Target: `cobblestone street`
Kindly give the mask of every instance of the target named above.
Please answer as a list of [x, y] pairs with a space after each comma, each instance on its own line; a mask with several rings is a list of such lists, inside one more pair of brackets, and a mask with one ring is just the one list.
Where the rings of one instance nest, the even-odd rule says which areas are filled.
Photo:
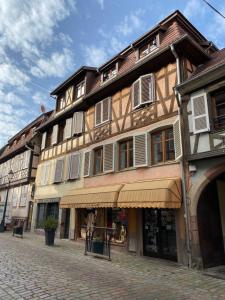
[[198, 300], [225, 299], [225, 281], [207, 276], [198, 271], [193, 270], [189, 270], [185, 267], [165, 261], [148, 258], [142, 258], [117, 252], [112, 252], [112, 262], [83, 255], [83, 245], [64, 240], [56, 240], [56, 247], [48, 247], [44, 245], [44, 237], [30, 234], [25, 234], [24, 239], [14, 238], [8, 233], [0, 234], [0, 300], [23, 299], [84, 299], [99, 299], [103, 300], [116, 299], [146, 299], [164, 300], [185, 299]]

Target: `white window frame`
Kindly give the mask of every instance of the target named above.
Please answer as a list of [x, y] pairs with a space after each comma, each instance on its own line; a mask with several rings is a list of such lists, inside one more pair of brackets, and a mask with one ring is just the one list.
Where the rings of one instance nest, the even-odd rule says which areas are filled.
[[[106, 123], [110, 121], [111, 107], [111, 97], [108, 97], [95, 104], [95, 127], [101, 126], [101, 125]], [[102, 121], [103, 119], [103, 104], [104, 100], [107, 100], [105, 99], [109, 99], [108, 114], [108, 120]], [[101, 103], [101, 121], [98, 125], [96, 122], [97, 121], [96, 116], [97, 113], [96, 106], [98, 104]]]
[[[195, 134], [196, 134], [204, 132], [209, 132], [210, 130], [209, 113], [208, 108], [207, 93], [203, 90], [200, 91], [195, 93], [191, 95], [190, 99], [191, 103], [192, 116], [193, 132]], [[203, 96], [206, 110], [205, 114], [200, 115], [200, 116], [195, 117], [194, 114], [194, 105], [193, 100], [196, 98], [202, 97], [200, 96]], [[196, 130], [195, 125], [195, 120], [198, 118], [204, 117], [205, 115], [206, 119], [207, 127], [203, 129], [200, 130]]]
[[[137, 80], [133, 82], [132, 87], [132, 106], [133, 110], [140, 107], [141, 106], [149, 103], [153, 103], [154, 102], [154, 98], [153, 100], [145, 101], [147, 102], [142, 102], [142, 88], [141, 79], [146, 76], [150, 76], [151, 75], [153, 80], [155, 80], [154, 75], [153, 73], [148, 73], [150, 74], [147, 74], [140, 76]], [[137, 81], [139, 84], [139, 104], [135, 106], [134, 105], [134, 85]], [[153, 81], [153, 84], [154, 94], [155, 96], [155, 84]]]
[[[77, 85], [76, 86], [76, 90], [77, 92], [76, 99], [82, 98], [80, 97], [84, 96], [85, 92], [85, 80], [81, 82]], [[78, 95], [80, 90], [80, 93], [81, 91], [80, 95]]]
[[[101, 76], [101, 84], [103, 84], [109, 81], [117, 76], [119, 67], [118, 62], [116, 62], [115, 65], [108, 69], [107, 69], [104, 71], [102, 71]], [[108, 79], [104, 80], [104, 73], [108, 71], [106, 70], [109, 70], [111, 75], [110, 76]], [[113, 74], [113, 70], [112, 72], [114, 66], [115, 66], [115, 74]]]

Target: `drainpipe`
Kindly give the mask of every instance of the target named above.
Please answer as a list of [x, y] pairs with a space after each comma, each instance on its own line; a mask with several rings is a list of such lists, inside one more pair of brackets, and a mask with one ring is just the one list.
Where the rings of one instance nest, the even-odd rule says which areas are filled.
[[[189, 211], [189, 207], [187, 195], [187, 188], [186, 183], [185, 168], [184, 153], [183, 138], [182, 140], [182, 151], [183, 155], [181, 159], [180, 160], [180, 170], [181, 174], [182, 186], [184, 209], [185, 228], [186, 234], [186, 244], [188, 260], [188, 267], [192, 266], [191, 248], [190, 237], [190, 220], [189, 215], [190, 215]], [[173, 54], [176, 60], [177, 78], [177, 84], [179, 85], [181, 82], [181, 69], [180, 60], [178, 55], [174, 47], [174, 44], [171, 44], [170, 46], [172, 54]], [[182, 105], [181, 107], [182, 101], [181, 96], [179, 92], [175, 90], [175, 94], [177, 99], [178, 105], [178, 114], [181, 121], [182, 115]]]

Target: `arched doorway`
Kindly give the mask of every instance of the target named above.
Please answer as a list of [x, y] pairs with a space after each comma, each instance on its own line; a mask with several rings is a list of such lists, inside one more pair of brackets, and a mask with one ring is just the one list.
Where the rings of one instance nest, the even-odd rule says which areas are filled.
[[201, 194], [198, 202], [197, 211], [197, 216], [199, 237], [199, 241], [202, 259], [204, 268], [209, 267], [225, 264], [225, 254], [224, 250], [225, 240], [225, 173], [224, 173], [212, 180], [204, 189]]

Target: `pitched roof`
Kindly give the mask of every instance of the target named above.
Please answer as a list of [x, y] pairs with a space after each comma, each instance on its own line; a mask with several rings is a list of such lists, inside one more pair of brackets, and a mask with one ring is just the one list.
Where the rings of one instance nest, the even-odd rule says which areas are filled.
[[195, 78], [197, 76], [202, 75], [202, 74], [207, 72], [223, 63], [225, 63], [225, 48], [222, 49], [215, 52], [210, 56], [210, 60], [204, 64], [199, 66], [193, 73], [191, 77], [191, 78]]

